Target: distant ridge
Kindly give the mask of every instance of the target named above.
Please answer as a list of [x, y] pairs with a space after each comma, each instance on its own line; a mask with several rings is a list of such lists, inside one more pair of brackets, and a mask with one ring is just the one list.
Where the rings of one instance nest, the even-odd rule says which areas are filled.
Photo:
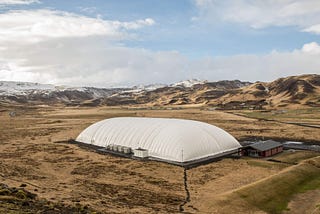
[[280, 107], [298, 107], [303, 106], [320, 107], [320, 75], [314, 74], [309, 75], [293, 76], [278, 79], [271, 82], [257, 82], [253, 83], [236, 80], [227, 80], [214, 82], [202, 81], [194, 79], [183, 81], [169, 85], [159, 84], [134, 86], [130, 88], [105, 88], [83, 87], [64, 87], [45, 84], [17, 82], [0, 81], [0, 103], [13, 104], [44, 104], [53, 105], [58, 104], [78, 106], [127, 106], [133, 105], [150, 107], [155, 106], [168, 106], [191, 105], [209, 106], [224, 109], [258, 109]]

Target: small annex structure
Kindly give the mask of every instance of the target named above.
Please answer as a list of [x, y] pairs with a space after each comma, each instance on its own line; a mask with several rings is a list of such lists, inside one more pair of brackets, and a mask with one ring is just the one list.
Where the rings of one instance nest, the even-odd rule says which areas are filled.
[[258, 157], [269, 157], [279, 153], [283, 151], [283, 145], [280, 143], [272, 140], [268, 140], [266, 141], [262, 141], [251, 144], [242, 148], [241, 149], [241, 154], [245, 156]]
[[235, 138], [221, 128], [202, 122], [197, 121], [180, 119], [158, 118], [121, 117], [119, 117], [100, 121], [93, 124], [80, 133], [75, 142], [87, 144], [103, 148], [111, 153], [118, 153], [122, 151], [130, 151], [133, 158], [137, 157], [153, 159], [178, 164], [205, 160], [233, 153], [237, 153], [241, 146]]

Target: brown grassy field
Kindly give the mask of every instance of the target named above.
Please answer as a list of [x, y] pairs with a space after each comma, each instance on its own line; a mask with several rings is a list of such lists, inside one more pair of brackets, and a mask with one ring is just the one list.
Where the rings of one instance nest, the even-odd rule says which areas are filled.
[[[76, 137], [82, 130], [91, 124], [102, 119], [118, 116], [165, 117], [181, 118], [198, 120], [219, 126], [234, 135], [238, 140], [260, 138], [269, 138], [320, 142], [320, 134], [319, 129], [244, 117], [221, 111], [209, 111], [193, 108], [174, 110], [152, 110], [117, 108], [74, 108], [52, 107], [0, 107], [0, 182], [15, 187], [26, 184], [25, 189], [38, 195], [39, 199], [43, 198], [52, 202], [68, 205], [75, 205], [88, 206], [94, 210], [104, 213], [179, 213], [179, 205], [183, 203], [185, 196], [183, 181], [183, 168], [163, 163], [151, 161], [145, 162], [106, 155], [102, 155], [75, 145], [58, 143]], [[247, 158], [242, 158], [237, 160], [227, 159], [194, 168], [187, 171], [191, 201], [185, 205], [185, 211], [192, 213], [275, 213], [285, 210], [289, 213], [293, 210], [304, 209], [315, 213], [319, 212], [320, 197], [319, 186], [314, 180], [320, 177], [318, 152], [298, 152], [292, 153], [285, 152], [273, 158], [287, 163], [278, 163], [262, 160]], [[301, 186], [280, 196], [276, 194], [285, 191], [279, 187], [292, 179], [296, 181], [292, 186]], [[2, 202], [0, 193], [0, 212], [8, 212], [7, 204]], [[262, 193], [266, 189], [274, 189], [268, 196], [262, 197]], [[9, 117], [10, 111], [16, 111], [16, 117]], [[275, 203], [267, 204], [266, 200], [276, 199]], [[312, 119], [319, 118], [320, 113], [316, 112]], [[279, 180], [284, 181], [277, 186], [272, 186]], [[260, 191], [261, 195], [250, 193]], [[18, 206], [13, 213], [19, 213]], [[315, 179], [305, 179], [306, 175]], [[312, 196], [312, 200], [303, 201]], [[269, 207], [277, 207], [276, 211]], [[319, 123], [319, 120], [312, 123]]]

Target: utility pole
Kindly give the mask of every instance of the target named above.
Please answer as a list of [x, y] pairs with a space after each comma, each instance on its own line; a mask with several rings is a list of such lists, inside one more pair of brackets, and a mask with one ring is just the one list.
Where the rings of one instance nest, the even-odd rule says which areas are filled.
[[182, 155], [182, 159], [181, 162], [183, 162], [183, 148], [181, 154]]

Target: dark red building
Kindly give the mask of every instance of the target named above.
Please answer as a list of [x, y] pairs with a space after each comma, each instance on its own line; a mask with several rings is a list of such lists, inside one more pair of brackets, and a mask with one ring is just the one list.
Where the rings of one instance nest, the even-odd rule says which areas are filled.
[[273, 155], [277, 154], [283, 151], [283, 145], [280, 143], [272, 140], [268, 140], [266, 141], [262, 141], [251, 144], [241, 148], [241, 155], [245, 156], [258, 157], [269, 157]]

